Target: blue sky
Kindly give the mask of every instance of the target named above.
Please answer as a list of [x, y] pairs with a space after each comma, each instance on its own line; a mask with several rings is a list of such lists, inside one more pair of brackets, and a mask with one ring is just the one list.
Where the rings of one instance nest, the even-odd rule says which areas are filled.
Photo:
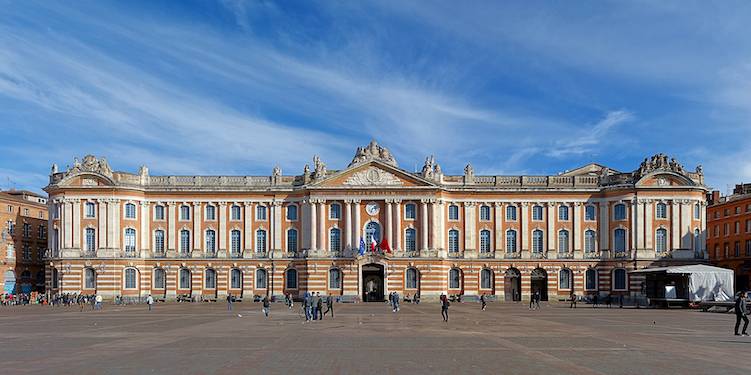
[[747, 32], [751, 11], [750, 2], [633, 1], [629, 2], [470, 2], [349, 1], [303, 2], [240, 1], [0, 1], [0, 186], [40, 190], [46, 183], [51, 163], [65, 165], [88, 153], [106, 157], [114, 169], [135, 172], [140, 164], [148, 165], [152, 174], [269, 174], [277, 163], [285, 174], [299, 174], [315, 153], [332, 169], [344, 168], [358, 146], [375, 139], [392, 150], [403, 169], [419, 168], [427, 155], [434, 154], [446, 173], [458, 175], [469, 161], [478, 174], [552, 174], [594, 161], [621, 170], [634, 170], [644, 158], [660, 151], [674, 156], [689, 169], [703, 163], [708, 184], [725, 192], [726, 186], [751, 179], [751, 33]]

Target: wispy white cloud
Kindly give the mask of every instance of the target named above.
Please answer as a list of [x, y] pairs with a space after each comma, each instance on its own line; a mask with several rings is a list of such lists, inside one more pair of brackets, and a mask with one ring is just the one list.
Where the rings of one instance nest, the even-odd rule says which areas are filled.
[[591, 153], [599, 146], [608, 141], [607, 137], [612, 137], [611, 130], [617, 126], [633, 119], [633, 115], [630, 112], [623, 110], [608, 112], [605, 117], [593, 126], [578, 131], [573, 135], [556, 141], [555, 146], [546, 152], [547, 155], [558, 158], [565, 157], [572, 155], [579, 155]]

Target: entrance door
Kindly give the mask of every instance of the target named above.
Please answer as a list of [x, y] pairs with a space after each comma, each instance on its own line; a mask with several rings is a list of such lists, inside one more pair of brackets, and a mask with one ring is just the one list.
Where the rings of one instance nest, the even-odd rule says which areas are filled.
[[531, 272], [531, 293], [540, 292], [540, 298], [543, 302], [548, 300], [547, 281], [547, 274], [545, 270], [540, 268], [537, 268]]
[[504, 296], [505, 301], [521, 301], [521, 277], [520, 273], [517, 269], [513, 268], [509, 268], [505, 273], [504, 282]]
[[365, 302], [380, 302], [384, 301], [384, 266], [377, 264], [369, 264], [362, 266], [362, 300]]

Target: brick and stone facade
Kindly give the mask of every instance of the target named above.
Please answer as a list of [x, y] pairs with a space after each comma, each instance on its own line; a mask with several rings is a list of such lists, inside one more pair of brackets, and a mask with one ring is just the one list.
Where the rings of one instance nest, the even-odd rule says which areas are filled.
[[[554, 176], [480, 176], [468, 164], [462, 175], [446, 175], [433, 157], [427, 158], [421, 172], [413, 173], [400, 168], [388, 149], [374, 143], [358, 148], [352, 162], [343, 170], [331, 170], [316, 156], [300, 175], [285, 175], [276, 167], [270, 176], [152, 176], [144, 166], [136, 174], [112, 171], [106, 161], [89, 155], [64, 172], [53, 166], [49, 187], [51, 220], [50, 257], [46, 283], [53, 292], [97, 292], [106, 296], [187, 295], [220, 298], [228, 293], [241, 296], [290, 293], [298, 296], [306, 291], [378, 299], [394, 289], [404, 295], [419, 292], [423, 298], [434, 298], [442, 293], [471, 295], [492, 294], [502, 299], [526, 298], [536, 289], [552, 299], [577, 294], [607, 293], [636, 295], [641, 292], [643, 279], [626, 271], [649, 266], [692, 263], [705, 260], [705, 189], [701, 167], [691, 172], [661, 153], [645, 160], [634, 172], [619, 172], [594, 163]], [[388, 243], [391, 251], [359, 252], [361, 241], [368, 249], [374, 236], [378, 245]]]
[[45, 273], [44, 258], [47, 247], [47, 199], [34, 193], [26, 191], [11, 190], [0, 192], [0, 225], [2, 232], [0, 239], [0, 268], [3, 278], [3, 287], [1, 293], [28, 293], [34, 291], [43, 292], [45, 288]]
[[736, 290], [749, 290], [749, 276], [751, 272], [751, 184], [740, 184], [735, 187], [733, 194], [721, 197], [719, 191], [714, 191], [709, 198], [707, 232], [707, 247], [710, 260], [713, 264], [721, 267], [733, 269], [736, 277], [735, 282]]

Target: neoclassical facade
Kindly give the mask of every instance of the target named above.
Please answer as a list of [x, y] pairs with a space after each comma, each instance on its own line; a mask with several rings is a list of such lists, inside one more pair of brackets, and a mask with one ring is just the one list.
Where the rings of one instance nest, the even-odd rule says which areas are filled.
[[391, 291], [431, 298], [443, 293], [469, 295], [490, 294], [506, 300], [526, 298], [536, 289], [549, 299], [588, 294], [640, 295], [644, 290], [643, 277], [627, 271], [645, 267], [702, 262], [705, 258], [706, 194], [701, 167], [691, 172], [661, 153], [647, 159], [633, 172], [620, 172], [594, 163], [554, 176], [479, 176], [469, 164], [462, 175], [445, 175], [433, 157], [428, 157], [420, 173], [400, 169], [389, 150], [373, 142], [359, 149], [345, 169], [330, 171], [317, 155], [300, 175], [285, 175], [276, 167], [270, 176], [152, 176], [144, 166], [136, 174], [112, 171], [106, 160], [89, 155], [61, 172], [53, 165], [49, 186], [49, 252], [47, 260], [47, 290], [54, 292], [100, 293], [106, 297], [157, 295], [168, 299], [188, 295], [198, 298], [221, 298], [229, 293], [237, 296], [302, 294], [306, 291], [379, 300]]

